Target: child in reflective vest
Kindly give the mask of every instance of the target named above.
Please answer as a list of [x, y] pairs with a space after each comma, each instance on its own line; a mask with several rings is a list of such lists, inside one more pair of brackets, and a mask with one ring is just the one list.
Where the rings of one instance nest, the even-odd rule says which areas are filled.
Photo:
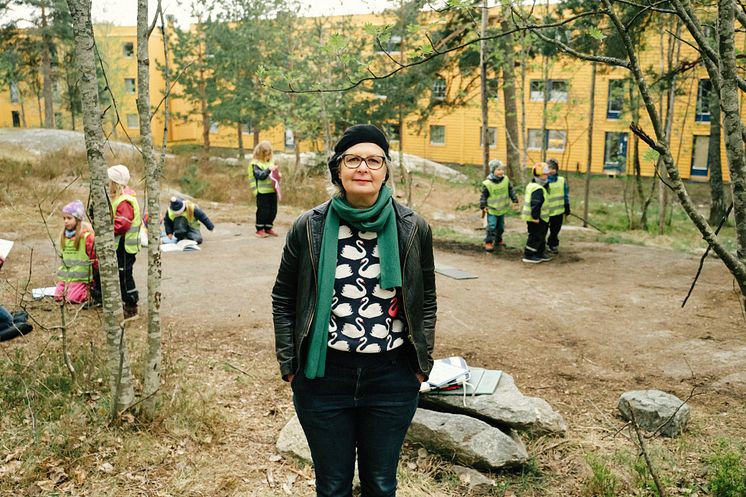
[[60, 236], [60, 245], [61, 263], [57, 273], [59, 280], [56, 286], [55, 295], [55, 300], [60, 301], [64, 298], [67, 303], [79, 304], [88, 301], [94, 269], [98, 269], [94, 246], [94, 235], [90, 226], [82, 221], [84, 214], [84, 206], [80, 200], [75, 200], [63, 207], [62, 212], [64, 227]]

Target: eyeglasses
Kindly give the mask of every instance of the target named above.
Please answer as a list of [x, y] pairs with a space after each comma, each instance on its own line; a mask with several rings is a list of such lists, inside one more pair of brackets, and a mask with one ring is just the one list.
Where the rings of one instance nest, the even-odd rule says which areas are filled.
[[341, 161], [345, 166], [351, 169], [357, 169], [364, 161], [367, 167], [372, 170], [377, 170], [383, 167], [386, 161], [385, 157], [379, 156], [370, 156], [365, 158], [351, 154], [346, 154], [342, 156]]

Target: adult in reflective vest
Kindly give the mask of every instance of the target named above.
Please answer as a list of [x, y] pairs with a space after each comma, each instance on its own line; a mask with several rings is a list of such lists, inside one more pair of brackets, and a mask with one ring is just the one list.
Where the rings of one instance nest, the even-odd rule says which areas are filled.
[[256, 198], [256, 206], [257, 204], [255, 223], [257, 237], [264, 238], [271, 236], [279, 236], [273, 229], [273, 225], [277, 212], [278, 197], [275, 188], [275, 181], [279, 182], [279, 171], [272, 158], [273, 154], [271, 144], [267, 141], [261, 141], [254, 150], [252, 160], [247, 169], [249, 183], [252, 191]]
[[106, 169], [109, 180], [109, 193], [112, 198], [112, 211], [114, 223], [114, 232], [124, 315], [126, 320], [137, 315], [139, 296], [133, 276], [133, 267], [140, 247], [139, 240], [139, 232], [141, 225], [141, 217], [139, 205], [134, 190], [128, 187], [130, 176], [128, 168], [120, 164]]
[[548, 199], [549, 207], [549, 223], [547, 244], [549, 251], [556, 254], [559, 250], [559, 236], [563, 223], [565, 217], [570, 215], [569, 187], [566, 178], [558, 176], [558, 161], [550, 158], [547, 162], [550, 172], [548, 177], [549, 191]]
[[491, 253], [496, 245], [503, 246], [502, 236], [504, 231], [504, 216], [509, 211], [511, 202], [516, 205], [518, 200], [511, 182], [505, 174], [503, 162], [494, 159], [490, 164], [491, 172], [487, 178], [483, 181], [480, 199], [480, 208], [487, 217], [487, 225], [484, 243], [484, 250]]
[[538, 263], [551, 260], [551, 257], [547, 256], [545, 242], [549, 218], [546, 199], [549, 168], [546, 163], [542, 162], [533, 165], [533, 179], [526, 187], [523, 207], [521, 217], [527, 224], [528, 237], [524, 251], [523, 262], [530, 263]]
[[55, 290], [55, 299], [59, 301], [64, 300], [69, 303], [78, 304], [86, 302], [89, 297], [91, 284], [93, 280], [94, 264], [96, 260], [94, 245], [94, 236], [91, 228], [88, 224], [83, 222], [84, 206], [80, 200], [76, 200], [63, 207], [62, 214], [64, 226], [60, 236], [60, 243], [61, 263], [57, 271], [58, 280]]
[[214, 230], [214, 225], [204, 211], [192, 202], [178, 197], [171, 197], [169, 207], [164, 222], [164, 228], [166, 236], [165, 242], [170, 243], [179, 241], [183, 239], [189, 239], [201, 244], [203, 240], [200, 229], [200, 223], [204, 224], [206, 228], [210, 231]]

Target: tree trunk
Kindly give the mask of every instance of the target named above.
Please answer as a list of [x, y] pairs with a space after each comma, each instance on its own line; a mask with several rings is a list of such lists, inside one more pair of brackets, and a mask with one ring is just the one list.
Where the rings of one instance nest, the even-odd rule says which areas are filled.
[[155, 395], [160, 387], [161, 352], [161, 323], [160, 314], [161, 292], [161, 256], [159, 248], [160, 190], [160, 164], [156, 161], [153, 147], [149, 87], [149, 71], [150, 67], [149, 46], [148, 0], [138, 0], [137, 21], [137, 60], [138, 86], [137, 105], [139, 116], [141, 149], [146, 171], [146, 187], [148, 230], [149, 239], [148, 250], [148, 346], [144, 376], [143, 409], [152, 418], [155, 413], [156, 401]]
[[112, 216], [107, 195], [107, 165], [103, 155], [104, 137], [99, 106], [93, 31], [90, 14], [91, 0], [67, 0], [72, 17], [75, 40], [76, 63], [80, 77], [80, 87], [86, 147], [91, 179], [91, 194], [94, 213], [94, 224], [97, 235], [96, 240], [103, 300], [103, 314], [107, 340], [109, 380], [112, 393], [112, 418], [134, 401], [134, 389], [122, 318], [121, 296], [114, 242]]
[[486, 35], [488, 19], [488, 0], [483, 0], [482, 5], [481, 25], [480, 60], [480, 85], [481, 107], [482, 127], [481, 131], [482, 143], [482, 157], [484, 177], [490, 173], [489, 163], [490, 157], [489, 149], [490, 145], [489, 140], [489, 125], [488, 121], [489, 111], [487, 92], [487, 65], [486, 61], [487, 57], [487, 42], [484, 38]]
[[295, 163], [296, 171], [300, 171], [301, 162], [300, 151], [299, 141], [299, 137], [293, 128], [292, 134], [293, 133], [294, 150], [295, 158]]
[[199, 73], [199, 83], [200, 109], [202, 121], [203, 154], [206, 160], [208, 158], [210, 151], [210, 133], [211, 123], [210, 116], [208, 111], [206, 81], [205, 77], [203, 48], [201, 42], [198, 49], [198, 58], [200, 66]]
[[587, 156], [586, 176], [585, 181], [584, 206], [583, 216], [584, 220], [583, 225], [586, 228], [588, 224], [589, 210], [590, 186], [591, 178], [591, 170], [593, 147], [593, 131], [595, 103], [596, 71], [596, 63], [592, 63], [591, 70], [591, 80], [589, 100], [589, 124], [588, 133]]
[[[510, 176], [516, 184], [523, 184], [524, 180], [521, 164], [519, 144], [519, 133], [516, 94], [515, 61], [513, 52], [514, 40], [513, 35], [501, 37], [497, 40], [500, 45], [502, 57], [504, 112], [506, 148], [506, 157]], [[502, 32], [507, 32], [510, 28], [508, 21], [503, 19], [501, 26]]]
[[710, 112], [710, 130], [708, 148], [708, 156], [707, 161], [709, 172], [709, 180], [711, 200], [709, 215], [709, 224], [715, 226], [719, 224], [726, 212], [726, 204], [722, 173], [721, 152], [721, 130], [720, 119], [721, 121], [720, 105], [715, 92], [713, 90], [711, 97], [709, 108]]
[[242, 132], [242, 124], [239, 120], [236, 124], [237, 131], [238, 153], [238, 159], [243, 161], [245, 155], [243, 139]]
[[[522, 152], [521, 169], [525, 171], [525, 170], [528, 165], [528, 141], [526, 119], [526, 94], [525, 90], [526, 86], [527, 68], [526, 32], [522, 32], [521, 55], [521, 85], [520, 92], [521, 118], [520, 127], [522, 139], [521, 143], [522, 147]], [[530, 175], [527, 181], [530, 181]]]
[[50, 129], [55, 127], [54, 111], [53, 104], [53, 84], [51, 74], [51, 56], [50, 52], [51, 38], [48, 32], [48, 24], [45, 7], [45, 3], [43, 0], [40, 5], [41, 11], [42, 41], [41, 63], [43, 84], [44, 108], [44, 127]]
[[21, 118], [22, 126], [23, 128], [27, 128], [26, 114], [24, 101], [23, 92], [22, 92], [19, 87], [18, 93], [19, 97], [19, 101], [21, 112]]
[[549, 61], [547, 56], [542, 55], [542, 70], [543, 92], [542, 106], [541, 127], [541, 159], [544, 163], [547, 159], [547, 126], [548, 114], [549, 92]]
[[[742, 132], [743, 124], [741, 120], [739, 102], [739, 91], [737, 85], [737, 74], [736, 51], [734, 42], [735, 34], [734, 30], [735, 2], [723, 0], [719, 4], [719, 51], [721, 59], [722, 82], [720, 90], [720, 102], [723, 115], [723, 127], [730, 174], [737, 246], [737, 257], [740, 266], [729, 267], [734, 274], [741, 290], [741, 305], [746, 311], [746, 159]], [[734, 272], [736, 268], [741, 270], [740, 274]]]
[[253, 134], [253, 146], [255, 149], [259, 142], [259, 131], [258, 129], [254, 127], [252, 130]]

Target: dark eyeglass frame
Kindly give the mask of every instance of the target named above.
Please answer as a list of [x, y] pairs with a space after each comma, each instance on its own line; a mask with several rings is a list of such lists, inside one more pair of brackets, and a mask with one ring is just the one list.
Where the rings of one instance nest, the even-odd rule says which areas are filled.
[[[382, 168], [386, 163], [386, 157], [382, 156], [372, 155], [374, 156], [363, 157], [353, 154], [345, 154], [340, 157], [340, 163], [346, 167], [350, 169], [355, 169], [359, 168], [362, 163], [365, 162], [367, 168], [373, 170], [378, 170]], [[374, 158], [381, 160], [381, 164], [378, 166], [371, 165], [368, 161]], [[348, 165], [348, 158], [358, 159], [361, 161], [356, 165]]]

